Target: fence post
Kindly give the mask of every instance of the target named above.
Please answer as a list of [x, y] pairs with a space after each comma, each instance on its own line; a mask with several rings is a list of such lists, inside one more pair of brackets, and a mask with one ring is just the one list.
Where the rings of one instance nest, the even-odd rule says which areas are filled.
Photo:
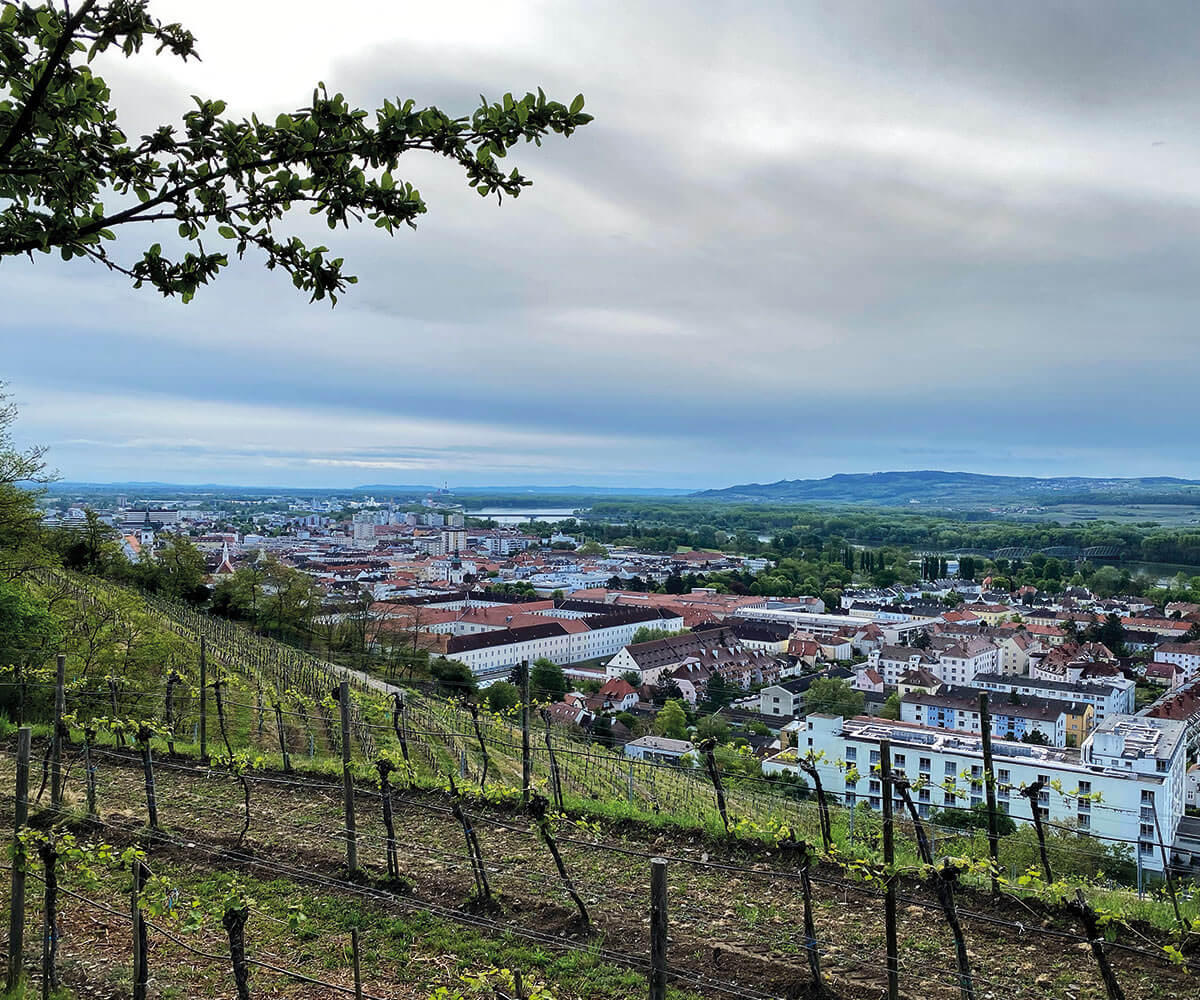
[[357, 870], [357, 850], [354, 789], [351, 764], [349, 685], [344, 679], [339, 685], [338, 696], [340, 706], [343, 777], [345, 830], [348, 868], [352, 877]]
[[991, 881], [991, 891], [994, 896], [998, 896], [1000, 891], [998, 878], [999, 864], [999, 847], [995, 773], [993, 767], [993, 761], [991, 735], [991, 719], [988, 692], [979, 692], [979, 708], [982, 742], [985, 790], [988, 819], [988, 843], [990, 864], [992, 868]]
[[200, 655], [199, 730], [200, 757], [203, 762], [207, 763], [209, 759], [207, 748], [207, 672], [206, 637], [200, 636]]
[[666, 861], [663, 857], [651, 858], [651, 963], [649, 1000], [665, 1000], [667, 975], [667, 935], [668, 931]]
[[62, 794], [62, 783], [61, 760], [62, 753], [63, 719], [65, 708], [65, 653], [57, 656], [53, 726], [51, 766], [51, 806], [56, 807], [60, 805]]
[[888, 870], [885, 874], [885, 921], [888, 992], [889, 1000], [899, 1000], [899, 976], [896, 903], [896, 893], [894, 877], [890, 869], [894, 863], [893, 790], [890, 741], [880, 739], [880, 767], [882, 794], [882, 831], [884, 863]]
[[14, 846], [8, 956], [7, 990], [11, 993], [16, 993], [24, 977], [23, 958], [23, 945], [26, 871], [26, 856], [20, 833], [28, 818], [29, 770], [31, 739], [31, 729], [24, 725], [18, 732], [14, 811]]
[[141, 861], [135, 859], [132, 865], [131, 911], [133, 948], [133, 1000], [146, 1000], [148, 991], [148, 958], [146, 953], [147, 941], [146, 925], [141, 911], [140, 898], [147, 871]]
[[95, 817], [98, 815], [96, 801], [95, 768], [91, 753], [91, 747], [96, 735], [96, 729], [89, 724], [84, 727], [84, 757], [87, 816]]
[[351, 940], [354, 980], [354, 988], [356, 1000], [363, 1000], [358, 932], [357, 928], [352, 928], [351, 933]]
[[631, 762], [629, 765], [627, 781], [627, 798], [630, 805], [634, 804], [634, 766]]
[[530, 673], [528, 660], [523, 660], [521, 664], [521, 702], [522, 706], [521, 715], [522, 741], [522, 806], [527, 808], [532, 782], [531, 740], [530, 731]]

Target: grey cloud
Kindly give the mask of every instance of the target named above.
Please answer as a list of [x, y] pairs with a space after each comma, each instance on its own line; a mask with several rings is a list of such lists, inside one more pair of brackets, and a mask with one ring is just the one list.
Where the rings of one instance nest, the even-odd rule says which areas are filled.
[[[647, 8], [551, 5], [520, 42], [487, 48], [465, 18], [462, 43], [434, 45], [384, 32], [333, 62], [329, 83], [369, 107], [396, 93], [465, 113], [479, 98], [542, 84], [555, 97], [584, 91], [597, 121], [572, 140], [512, 154], [536, 182], [521, 198], [498, 207], [471, 194], [451, 165], [415, 157], [404, 168], [431, 205], [416, 234], [331, 233], [302, 216], [296, 227], [331, 245], [362, 278], [335, 311], [307, 306], [285, 280], [247, 259], [188, 308], [129, 291], [109, 276], [43, 261], [0, 267], [5, 376], [32, 385], [128, 397], [132, 424], [147, 386], [187, 406], [207, 402], [307, 409], [293, 446], [257, 445], [263, 463], [304, 462], [310, 430], [338, 417], [429, 419], [557, 434], [600, 430], [624, 438], [625, 452], [546, 445], [566, 469], [694, 484], [913, 465], [961, 465], [965, 453], [984, 471], [1178, 472], [1197, 458], [1194, 434], [1162, 422], [1157, 406], [1115, 407], [1112, 398], [1188, 398], [1200, 368], [1194, 345], [1198, 219], [1195, 20], [1191, 7], [1082, 4], [840, 3], [803, 5], [665, 4]], [[139, 122], [185, 100], [187, 79], [135, 61], [119, 71]], [[473, 476], [487, 454], [433, 438], [386, 452]], [[232, 442], [179, 440], [176, 454], [201, 469], [252, 463]], [[376, 461], [350, 441], [307, 456], [316, 461]], [[156, 441], [146, 460], [175, 462], [167, 441]], [[47, 317], [46, 300], [67, 303]]]

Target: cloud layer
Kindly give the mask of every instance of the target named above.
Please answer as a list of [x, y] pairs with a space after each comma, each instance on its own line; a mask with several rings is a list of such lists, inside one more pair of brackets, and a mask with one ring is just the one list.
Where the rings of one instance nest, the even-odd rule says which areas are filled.
[[77, 263], [6, 261], [0, 268], [0, 371], [23, 406], [22, 436], [52, 445], [54, 461], [68, 478], [339, 485], [368, 481], [559, 482], [700, 486], [890, 468], [935, 467], [1018, 473], [1195, 475], [1198, 446], [1188, 411], [1200, 371], [1195, 329], [1200, 196], [1200, 31], [1195, 5], [1078, 3], [596, 4], [341, 3], [335, 23], [326, 4], [294, 3], [284, 24], [274, 4], [156, 4], [197, 31], [204, 60], [198, 67], [147, 57], [104, 67], [131, 132], [178, 117], [193, 92], [229, 98], [234, 111], [270, 113], [303, 104], [318, 78], [370, 108], [396, 94], [465, 114], [479, 96], [542, 87], [565, 100], [582, 90], [597, 121], [573, 138], [519, 154], [535, 185], [513, 203], [481, 202], [444, 163], [414, 158], [407, 173], [431, 206], [416, 233], [320, 233], [362, 279], [335, 310], [307, 304], [285, 280], [246, 260], [186, 308]]

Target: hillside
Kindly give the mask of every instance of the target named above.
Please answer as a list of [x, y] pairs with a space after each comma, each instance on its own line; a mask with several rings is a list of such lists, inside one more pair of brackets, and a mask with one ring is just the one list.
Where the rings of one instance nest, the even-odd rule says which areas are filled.
[[693, 498], [737, 502], [823, 502], [856, 503], [892, 506], [915, 504], [945, 508], [974, 508], [1019, 505], [1056, 505], [1070, 502], [1166, 504], [1200, 503], [1200, 481], [1161, 477], [1138, 478], [1036, 477], [997, 476], [971, 473], [924, 470], [835, 475], [822, 479], [783, 480], [767, 484], [752, 483], [694, 493]]
[[[843, 809], [833, 789], [826, 851], [818, 804], [806, 789], [765, 779], [751, 757], [717, 747], [728, 830], [706, 768], [629, 760], [567, 728], [547, 727], [532, 713], [530, 786], [535, 794], [562, 801], [543, 828], [522, 804], [522, 731], [517, 714], [494, 715], [425, 693], [402, 691], [383, 680], [351, 672], [181, 605], [131, 602], [127, 591], [95, 581], [60, 576], [46, 579], [68, 600], [172, 637], [173, 672], [116, 678], [84, 671], [78, 654], [69, 657], [64, 718], [69, 732], [61, 806], [37, 787], [37, 764], [49, 759], [47, 714], [54, 686], [43, 674], [10, 669], [4, 683], [35, 732], [30, 826], [43, 831], [54, 821], [111, 851], [61, 859], [59, 967], [74, 996], [128, 997], [129, 873], [118, 861], [128, 847], [141, 847], [153, 888], [145, 907], [157, 996], [231, 996], [223, 918], [245, 897], [246, 949], [256, 996], [311, 997], [353, 993], [347, 936], [360, 934], [366, 999], [430, 997], [538, 996], [477, 986], [490, 968], [515, 969], [556, 997], [634, 997], [646, 992], [650, 858], [668, 858], [670, 1000], [728, 996], [756, 999], [813, 996], [797, 838], [813, 846], [811, 936], [830, 998], [878, 997], [886, 979], [880, 892], [885, 875], [880, 817], [866, 808]], [[993, 900], [979, 864], [987, 850], [984, 834], [926, 824], [936, 862], [959, 866], [954, 893], [979, 996], [1025, 1000], [1099, 1000], [1105, 992], [1079, 921], [1060, 901], [1078, 885], [1112, 924], [1111, 959], [1129, 999], [1184, 996], [1190, 982], [1162, 949], [1176, 938], [1169, 904], [1113, 887], [1133, 870], [1129, 858], [1098, 839], [1056, 830], [1046, 845], [1057, 883], [1038, 883], [1036, 843], [1028, 826], [1000, 838], [1004, 893]], [[918, 856], [916, 825], [900, 814], [895, 821], [901, 979], [905, 995], [957, 999], [955, 942], [933, 886], [937, 870]], [[40, 883], [26, 897], [26, 968], [36, 970]], [[0, 729], [0, 783], [13, 787], [16, 740], [9, 724]], [[197, 652], [206, 649], [208, 757], [204, 761]], [[344, 740], [331, 687], [349, 678]], [[1196, 920], [1199, 903], [1183, 899], [1183, 920]], [[0, 820], [12, 823], [11, 798], [2, 798]], [[380, 783], [379, 762], [391, 764], [390, 786]], [[355, 824], [345, 820], [344, 795], [354, 801]], [[357, 863], [347, 867], [347, 840], [357, 844]]]

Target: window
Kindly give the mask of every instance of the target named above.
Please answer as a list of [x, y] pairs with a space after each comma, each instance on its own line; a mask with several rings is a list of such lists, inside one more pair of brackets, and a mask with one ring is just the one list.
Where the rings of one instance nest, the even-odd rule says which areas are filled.
[[857, 748], [852, 746], [847, 746], [845, 752], [845, 759], [848, 761], [856, 761], [857, 757]]
[[919, 760], [919, 769], [924, 772], [928, 772], [930, 770], [931, 764], [930, 758], [926, 757], [921, 757]]
[[955, 763], [952, 761], [946, 761], [944, 767], [944, 773], [946, 777], [955, 777], [957, 772]]
[[906, 756], [903, 754], [895, 754], [893, 762], [896, 767], [904, 767], [906, 762]]

